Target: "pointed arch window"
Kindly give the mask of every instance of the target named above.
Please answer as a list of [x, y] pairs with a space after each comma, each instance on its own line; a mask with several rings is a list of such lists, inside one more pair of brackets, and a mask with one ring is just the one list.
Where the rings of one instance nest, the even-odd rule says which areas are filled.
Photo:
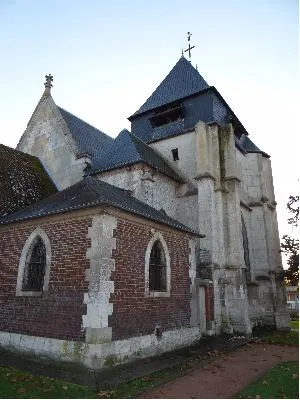
[[166, 267], [166, 261], [163, 248], [159, 240], [156, 240], [153, 246], [150, 254], [149, 273], [149, 289], [152, 291], [166, 291], [167, 287], [166, 274], [167, 276]]
[[244, 260], [246, 268], [246, 275], [247, 279], [250, 279], [251, 278], [250, 269], [250, 264], [249, 247], [247, 231], [243, 215], [241, 215], [242, 231], [243, 246], [244, 252]]
[[51, 252], [50, 242], [48, 237], [44, 230], [40, 228], [36, 228], [27, 239], [22, 251], [19, 264], [16, 293], [17, 296], [34, 296], [39, 295], [48, 290], [49, 280], [50, 274]]
[[160, 232], [156, 232], [148, 244], [145, 256], [145, 295], [151, 297], [170, 297], [170, 291], [171, 281], [170, 277], [171, 275], [170, 264], [170, 256], [167, 245], [161, 233]]
[[23, 279], [22, 286], [22, 291], [43, 291], [44, 277], [46, 265], [46, 250], [45, 245], [41, 237], [37, 236], [30, 248], [27, 255], [26, 259]]

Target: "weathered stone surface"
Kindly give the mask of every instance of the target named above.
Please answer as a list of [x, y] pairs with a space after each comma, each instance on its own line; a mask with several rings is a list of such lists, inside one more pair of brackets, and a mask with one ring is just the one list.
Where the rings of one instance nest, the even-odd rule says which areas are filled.
[[90, 162], [90, 158], [87, 156], [78, 157], [79, 153], [74, 140], [65, 122], [51, 96], [42, 96], [29, 122], [27, 127], [18, 144], [17, 149], [21, 151], [38, 157], [49, 175], [60, 190], [70, 186], [82, 179], [86, 162]]
[[115, 268], [115, 261], [112, 257], [112, 252], [116, 247], [116, 241], [113, 236], [118, 223], [115, 218], [107, 215], [99, 215], [93, 217], [92, 226], [88, 231], [88, 237], [91, 241], [91, 246], [87, 251], [87, 257], [90, 261], [90, 267], [86, 274], [87, 279], [89, 283], [88, 292], [84, 296], [84, 302], [87, 306], [87, 314], [82, 317], [83, 323], [83, 327], [87, 328], [86, 335], [86, 343], [97, 343], [102, 340], [111, 340], [112, 336], [112, 331], [108, 324], [108, 317], [113, 313], [113, 305], [110, 301], [110, 296], [114, 291], [114, 283], [111, 279], [111, 275]]

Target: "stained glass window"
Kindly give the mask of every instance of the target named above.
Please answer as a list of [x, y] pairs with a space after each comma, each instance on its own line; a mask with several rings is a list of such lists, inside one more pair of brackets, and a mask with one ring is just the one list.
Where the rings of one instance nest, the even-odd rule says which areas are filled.
[[46, 263], [46, 250], [45, 245], [42, 239], [38, 236], [30, 248], [28, 252], [25, 267], [23, 279], [22, 290], [25, 291], [43, 291], [44, 278]]
[[159, 240], [155, 241], [151, 251], [150, 257], [149, 270], [149, 289], [153, 291], [166, 291], [167, 289], [166, 263], [164, 251], [162, 246]]

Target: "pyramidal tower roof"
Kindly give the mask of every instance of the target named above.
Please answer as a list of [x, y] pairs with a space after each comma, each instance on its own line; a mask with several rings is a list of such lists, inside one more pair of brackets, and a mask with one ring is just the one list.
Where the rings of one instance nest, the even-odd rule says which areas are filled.
[[134, 113], [132, 117], [180, 99], [188, 96], [210, 87], [200, 74], [184, 56], [182, 56], [170, 72], [146, 101], [140, 108], [139, 110]]

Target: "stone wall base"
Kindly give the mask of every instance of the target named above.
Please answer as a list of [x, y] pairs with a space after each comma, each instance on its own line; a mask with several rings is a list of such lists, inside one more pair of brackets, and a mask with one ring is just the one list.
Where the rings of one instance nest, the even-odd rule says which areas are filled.
[[277, 330], [288, 331], [290, 330], [290, 318], [289, 313], [285, 310], [280, 312], [275, 313], [275, 318], [276, 328]]
[[258, 327], [268, 326], [280, 330], [289, 330], [289, 324], [290, 320], [285, 297], [284, 287], [279, 285], [275, 286], [270, 279], [261, 281], [257, 284], [248, 286], [248, 289], [250, 316], [252, 327]]
[[6, 332], [0, 332], [0, 346], [10, 349], [24, 352], [31, 353], [37, 356], [45, 356], [59, 361], [74, 362], [79, 363], [88, 368], [95, 369], [100, 369], [146, 357], [157, 355], [179, 348], [193, 344], [202, 337], [198, 327], [192, 328], [183, 328], [174, 330], [164, 331], [161, 337], [157, 337], [155, 334], [133, 337], [125, 340], [120, 340], [99, 344], [88, 344], [83, 342], [67, 341], [56, 339], [32, 336]]

